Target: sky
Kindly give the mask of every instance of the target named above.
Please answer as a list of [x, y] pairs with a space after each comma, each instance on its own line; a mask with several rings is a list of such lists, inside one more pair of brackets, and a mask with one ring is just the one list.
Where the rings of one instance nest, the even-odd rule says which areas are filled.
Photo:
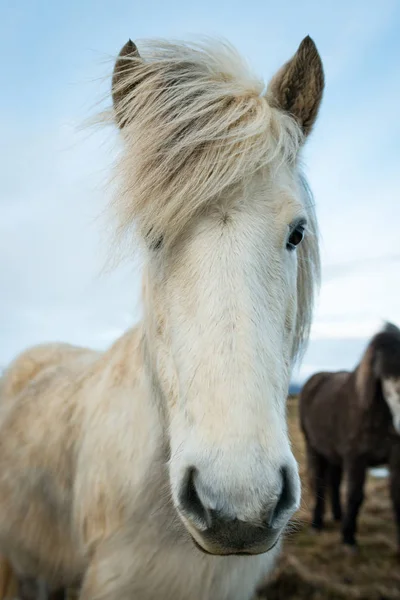
[[309, 1], [205, 0], [201, 2], [148, 0], [140, 3], [133, 0], [72, 0], [67, 3], [38, 0], [2, 0], [0, 10], [0, 67], [2, 79], [0, 107], [0, 365], [4, 366], [19, 352], [31, 344], [57, 340], [104, 349], [140, 318], [140, 261], [129, 259], [112, 271], [104, 269], [109, 250], [109, 227], [103, 213], [111, 190], [107, 184], [118, 145], [114, 130], [87, 130], [85, 121], [108, 102], [113, 57], [127, 40], [154, 37], [189, 39], [197, 35], [215, 35], [230, 40], [266, 82], [293, 53], [308, 33], [316, 42], [325, 66], [326, 88], [319, 119], [304, 152], [305, 170], [315, 198], [321, 234], [322, 280], [308, 350], [295, 376], [301, 380], [317, 370], [354, 368], [369, 337], [388, 319], [400, 325], [400, 251], [398, 247], [400, 216], [400, 120], [399, 116], [400, 80], [400, 3], [396, 0]]

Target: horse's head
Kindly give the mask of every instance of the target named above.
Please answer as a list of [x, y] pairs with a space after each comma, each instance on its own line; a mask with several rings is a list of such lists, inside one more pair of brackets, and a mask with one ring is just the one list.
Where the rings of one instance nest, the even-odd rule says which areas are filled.
[[383, 395], [389, 407], [392, 416], [394, 428], [400, 435], [400, 331], [394, 324], [387, 324], [384, 330], [376, 336], [374, 344], [375, 348], [374, 365], [374, 372], [381, 382]]
[[264, 95], [262, 83], [250, 76], [239, 56], [228, 46], [218, 43], [172, 45], [164, 42], [144, 44], [140, 56], [135, 44], [127, 43], [116, 62], [113, 80], [114, 117], [121, 129], [124, 148], [118, 168], [122, 183], [115, 204], [123, 230], [134, 223], [146, 252], [145, 323], [147, 344], [164, 411], [170, 450], [169, 472], [173, 503], [188, 532], [200, 548], [212, 554], [264, 553], [274, 546], [300, 501], [300, 484], [297, 466], [290, 448], [285, 415], [285, 406], [292, 365], [296, 355], [308, 335], [314, 287], [320, 269], [314, 207], [299, 169], [299, 153], [317, 116], [324, 85], [322, 63], [312, 39], [305, 39], [292, 59], [274, 77]]
[[387, 323], [385, 327], [372, 338], [366, 349], [356, 372], [356, 384], [359, 397], [366, 410], [370, 410], [373, 404], [385, 402], [389, 410], [385, 407], [386, 413], [391, 415], [396, 432], [400, 433], [400, 330], [393, 324]]

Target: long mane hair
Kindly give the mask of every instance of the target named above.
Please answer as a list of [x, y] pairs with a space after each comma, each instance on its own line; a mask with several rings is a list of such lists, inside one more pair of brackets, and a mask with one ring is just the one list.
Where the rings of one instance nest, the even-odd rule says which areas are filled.
[[[258, 169], [269, 165], [272, 171], [282, 161], [297, 163], [303, 135], [296, 121], [288, 114], [270, 104], [263, 82], [250, 73], [248, 67], [238, 53], [226, 42], [207, 40], [197, 43], [173, 43], [161, 40], [139, 42], [141, 55], [124, 57], [123, 77], [114, 77], [113, 88], [114, 108], [105, 115], [107, 121], [116, 121], [121, 127], [124, 149], [115, 167], [115, 180], [119, 182], [111, 207], [117, 218], [117, 240], [136, 230], [147, 247], [157, 247], [162, 239], [163, 248], [170, 247], [193, 218], [220, 200], [222, 194], [251, 178]], [[303, 349], [309, 333], [315, 285], [319, 283], [320, 262], [316, 220], [312, 196], [305, 179], [300, 175], [300, 187], [308, 217], [308, 234], [298, 253], [298, 307], [293, 358]]]

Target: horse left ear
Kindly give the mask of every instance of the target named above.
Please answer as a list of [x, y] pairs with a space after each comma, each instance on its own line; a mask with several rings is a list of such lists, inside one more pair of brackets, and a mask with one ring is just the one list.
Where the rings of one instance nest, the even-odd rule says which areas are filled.
[[267, 98], [272, 104], [293, 116], [299, 124], [305, 136], [310, 133], [317, 117], [323, 94], [324, 86], [324, 74], [322, 62], [315, 44], [308, 35], [301, 43], [296, 53], [277, 73], [270, 82], [267, 91]]
[[136, 45], [130, 38], [127, 43], [122, 48], [115, 63], [112, 80], [112, 94], [114, 110], [117, 123], [121, 128], [126, 124], [126, 120], [123, 115], [124, 101], [126, 97], [132, 90], [132, 85], [129, 84], [129, 75], [131, 75], [141, 58]]

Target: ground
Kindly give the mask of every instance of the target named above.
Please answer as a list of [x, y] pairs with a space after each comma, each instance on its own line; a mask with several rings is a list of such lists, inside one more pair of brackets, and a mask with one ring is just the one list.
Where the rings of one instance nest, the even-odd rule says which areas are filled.
[[332, 522], [330, 514], [327, 515], [326, 531], [319, 534], [312, 533], [309, 526], [312, 503], [306, 468], [304, 440], [298, 425], [297, 399], [289, 399], [289, 426], [295, 454], [300, 466], [303, 493], [302, 506], [296, 517], [294, 531], [289, 534], [285, 542], [283, 556], [270, 583], [263, 589], [258, 598], [272, 600], [339, 600], [343, 599], [379, 600], [400, 599], [400, 561], [396, 556], [395, 527], [386, 479], [379, 479], [369, 476], [366, 489], [366, 500], [360, 513], [358, 538], [360, 547], [359, 556], [349, 556], [340, 544], [340, 534], [338, 526]]

